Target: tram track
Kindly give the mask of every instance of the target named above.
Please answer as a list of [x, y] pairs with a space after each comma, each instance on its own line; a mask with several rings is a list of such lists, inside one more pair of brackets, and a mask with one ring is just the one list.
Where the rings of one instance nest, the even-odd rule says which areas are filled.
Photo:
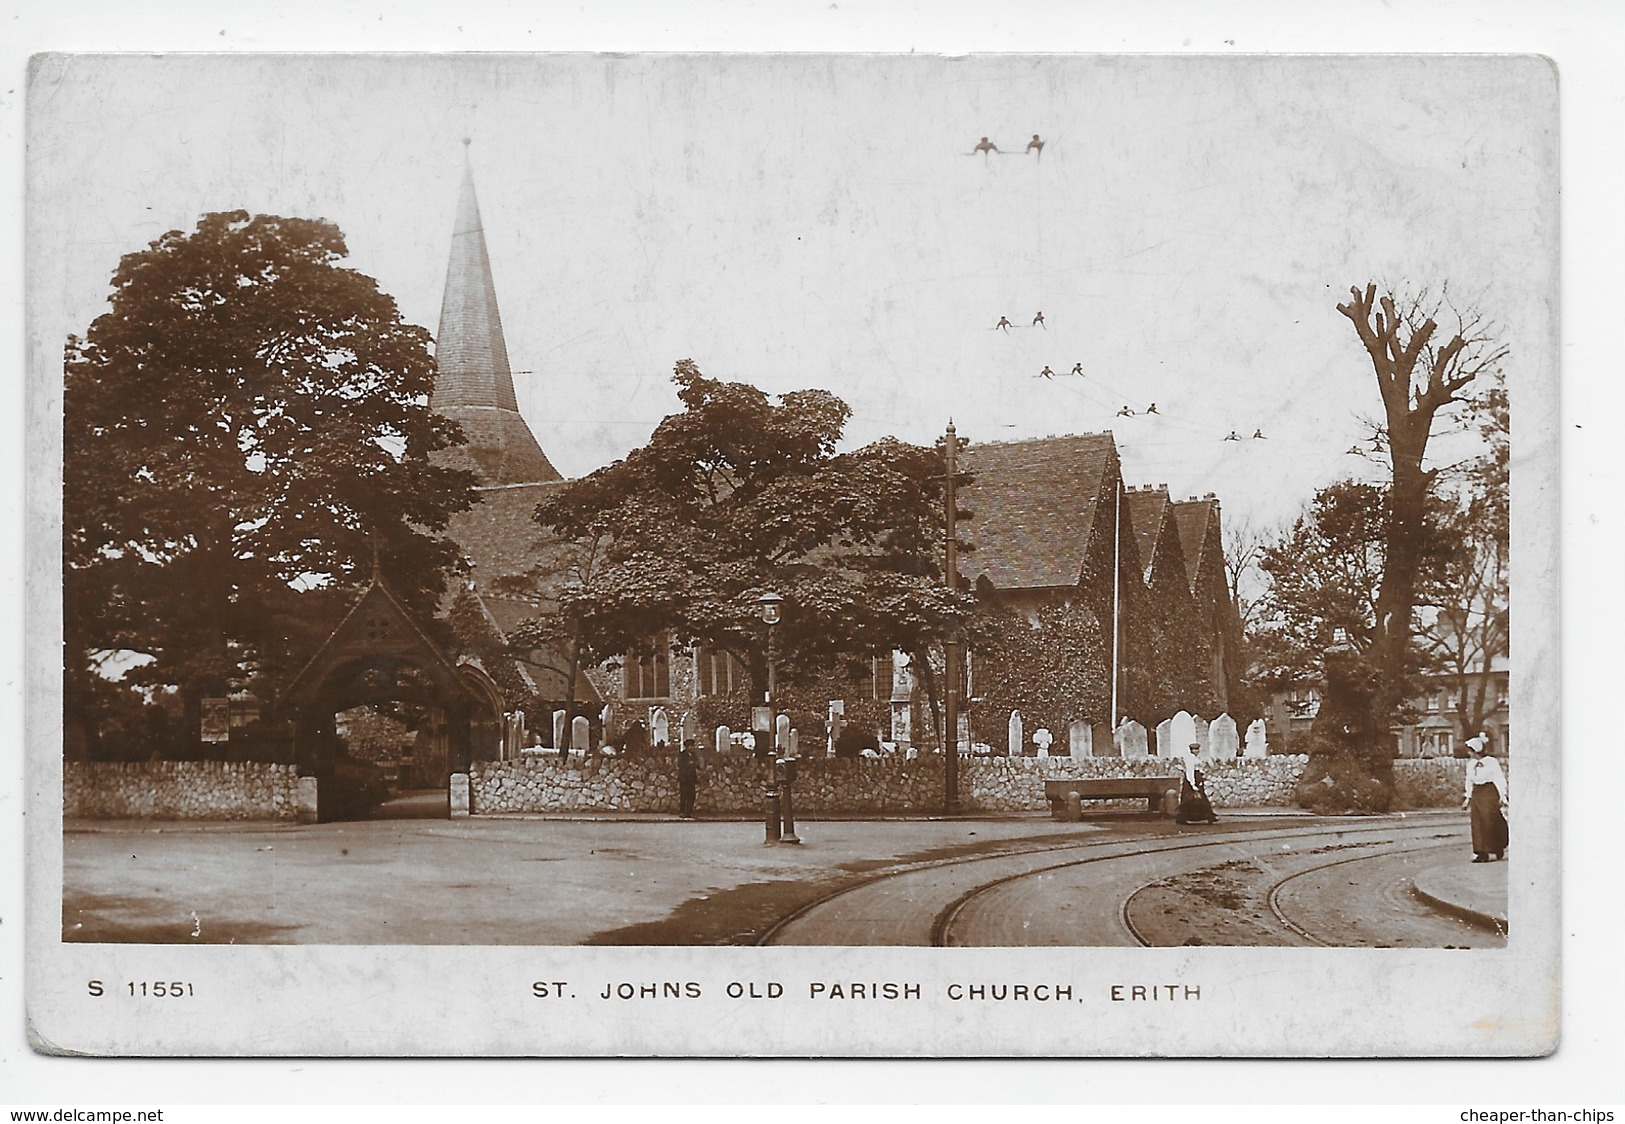
[[[968, 910], [1000, 890], [1080, 868], [1115, 862], [1130, 863], [1152, 857], [1235, 847], [1251, 843], [1279, 846], [1305, 840], [1360, 840], [1439, 831], [1440, 823], [1385, 822], [1341, 826], [1266, 828], [1193, 837], [1146, 833], [968, 857], [961, 856], [915, 863], [836, 888], [781, 918], [758, 936], [756, 944], [857, 944], [947, 946], [982, 943], [956, 931]], [[1129, 892], [1113, 912], [1118, 928], [1117, 939], [1129, 944], [1145, 944], [1124, 911], [1134, 892]]]

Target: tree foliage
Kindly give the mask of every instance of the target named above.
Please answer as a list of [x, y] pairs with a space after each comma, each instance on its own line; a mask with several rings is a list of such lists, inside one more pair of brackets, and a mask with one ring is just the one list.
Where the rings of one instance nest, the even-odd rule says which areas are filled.
[[944, 589], [939, 561], [943, 462], [937, 452], [888, 439], [845, 454], [835, 451], [850, 412], [842, 401], [821, 390], [795, 391], [773, 399], [753, 386], [707, 378], [690, 359], [677, 363], [673, 378], [683, 410], [664, 419], [646, 444], [622, 460], [563, 486], [537, 506], [536, 520], [573, 543], [605, 543], [592, 569], [559, 592], [555, 608], [525, 634], [578, 637], [585, 657], [603, 661], [659, 643], [701, 643], [731, 653], [749, 669], [758, 693], [765, 683], [765, 638], [755, 600], [769, 590], [784, 598], [783, 619], [774, 636], [781, 675], [889, 650], [923, 650], [939, 639], [967, 602]]
[[341, 232], [327, 222], [239, 213], [206, 214], [192, 233], [174, 231], [122, 259], [112, 279], [111, 308], [66, 346], [64, 405], [64, 577], [70, 710], [90, 652], [128, 648], [154, 657], [131, 678], [184, 693], [219, 692], [285, 656], [282, 632], [297, 633], [334, 602], [328, 594], [365, 583], [376, 561], [408, 606], [431, 613], [456, 552], [440, 534], [450, 514], [471, 504], [473, 477], [432, 463], [431, 454], [462, 440], [454, 424], [429, 412], [434, 365], [426, 330], [403, 322], [394, 302], [369, 278], [340, 264], [347, 252]]

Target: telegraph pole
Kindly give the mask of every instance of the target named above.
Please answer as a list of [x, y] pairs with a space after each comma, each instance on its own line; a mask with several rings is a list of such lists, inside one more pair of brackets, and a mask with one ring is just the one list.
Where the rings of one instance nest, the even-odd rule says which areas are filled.
[[[944, 767], [945, 792], [944, 811], [946, 815], [956, 815], [960, 812], [958, 786], [958, 724], [961, 682], [958, 659], [957, 623], [951, 623], [944, 645], [946, 679]], [[957, 437], [951, 418], [947, 426], [945, 448], [946, 470], [945, 502], [946, 506], [946, 585], [951, 595], [957, 588], [956, 499], [957, 471]]]

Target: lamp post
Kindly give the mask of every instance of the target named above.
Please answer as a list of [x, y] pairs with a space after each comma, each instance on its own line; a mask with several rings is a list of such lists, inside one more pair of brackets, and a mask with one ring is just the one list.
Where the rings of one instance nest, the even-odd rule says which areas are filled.
[[778, 843], [783, 839], [782, 796], [777, 781], [779, 767], [777, 761], [775, 702], [776, 678], [774, 628], [780, 621], [783, 598], [774, 591], [765, 591], [757, 599], [758, 616], [767, 629], [766, 648], [767, 678], [765, 705], [761, 710], [764, 721], [753, 721], [755, 735], [761, 748], [766, 749], [769, 771], [764, 789], [766, 844]]

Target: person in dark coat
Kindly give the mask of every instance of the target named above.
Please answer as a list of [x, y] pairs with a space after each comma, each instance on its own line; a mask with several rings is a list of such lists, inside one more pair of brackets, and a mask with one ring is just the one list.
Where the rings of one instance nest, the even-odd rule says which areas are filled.
[[696, 795], [698, 764], [694, 751], [684, 742], [677, 755], [677, 773], [679, 793], [679, 813], [682, 818], [693, 818]]
[[1497, 759], [1488, 753], [1488, 736], [1481, 732], [1466, 742], [1471, 755], [1467, 766], [1463, 807], [1470, 812], [1473, 863], [1501, 860], [1504, 855], [1509, 841], [1509, 828], [1504, 813], [1508, 806], [1507, 781]]
[[1182, 778], [1179, 806], [1175, 821], [1184, 824], [1205, 822], [1210, 824], [1218, 821], [1205, 790], [1205, 781], [1199, 760], [1200, 744], [1192, 742], [1189, 746], [1183, 762], [1184, 772]]

